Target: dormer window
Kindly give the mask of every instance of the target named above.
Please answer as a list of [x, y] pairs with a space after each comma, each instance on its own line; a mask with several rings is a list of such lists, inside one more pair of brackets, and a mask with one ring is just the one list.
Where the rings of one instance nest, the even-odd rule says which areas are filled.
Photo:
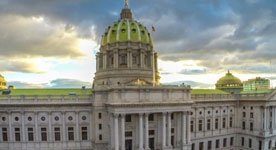
[[124, 23], [121, 25], [125, 26], [125, 23]]
[[117, 31], [113, 30], [112, 29], [112, 33], [115, 33]]
[[141, 31], [143, 35], [144, 33], [145, 35], [145, 31], [144, 30]]
[[136, 29], [132, 29], [132, 32], [135, 33], [136, 33]]
[[124, 29], [120, 30], [124, 33], [125, 33], [126, 29]]

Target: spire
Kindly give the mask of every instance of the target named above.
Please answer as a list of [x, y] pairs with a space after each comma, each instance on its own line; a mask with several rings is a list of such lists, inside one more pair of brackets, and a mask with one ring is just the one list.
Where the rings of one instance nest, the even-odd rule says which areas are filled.
[[128, 0], [125, 0], [125, 8], [123, 8], [121, 14], [120, 13], [121, 20], [124, 19], [132, 19], [132, 12], [131, 11], [128, 7]]

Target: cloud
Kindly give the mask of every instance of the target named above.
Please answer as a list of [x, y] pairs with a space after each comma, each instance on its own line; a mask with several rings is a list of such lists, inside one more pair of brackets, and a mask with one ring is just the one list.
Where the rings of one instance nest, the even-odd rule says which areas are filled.
[[25, 82], [15, 81], [8, 81], [8, 86], [11, 85], [17, 86], [15, 87], [19, 89], [30, 88], [28, 89], [33, 88], [82, 88], [80, 87], [85, 86], [89, 88], [93, 86], [92, 85], [91, 83], [78, 80], [72, 79], [58, 79], [50, 81], [50, 83], [45, 83], [37, 84]]
[[182, 85], [184, 83], [185, 85], [189, 85], [193, 88], [198, 89], [204, 89], [208, 88], [206, 89], [214, 88], [214, 85], [210, 84], [203, 83], [199, 82], [191, 81], [178, 81], [174, 82], [170, 82], [164, 83], [161, 84], [168, 85]]

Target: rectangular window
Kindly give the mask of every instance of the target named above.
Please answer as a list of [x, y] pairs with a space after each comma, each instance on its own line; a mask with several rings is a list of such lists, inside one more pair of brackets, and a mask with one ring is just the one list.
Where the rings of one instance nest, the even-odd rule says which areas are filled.
[[82, 135], [82, 140], [88, 140], [88, 132], [87, 127], [82, 127], [81, 130], [81, 135], [82, 133], [81, 137]]
[[215, 129], [218, 129], [218, 118], [216, 118], [215, 121]]
[[231, 137], [230, 140], [230, 146], [233, 146], [234, 142], [234, 137]]
[[137, 57], [135, 56], [132, 57], [133, 63], [134, 64], [136, 64], [137, 60], [136, 62]]
[[223, 141], [223, 147], [226, 147], [227, 145], [227, 138], [224, 138]]
[[207, 122], [207, 130], [210, 130], [211, 128], [211, 119], [208, 119]]
[[250, 122], [250, 131], [253, 131], [253, 122]]
[[222, 123], [224, 129], [225, 127], [226, 129], [226, 118], [223, 118], [223, 125]]
[[[131, 131], [127, 131], [126, 133], [125, 131], [125, 137], [132, 137], [132, 132]], [[151, 131], [152, 132], [153, 132], [154, 135], [154, 130], [149, 130], [149, 136]]]
[[246, 122], [244, 120], [242, 123], [242, 129], [245, 130], [246, 126]]
[[202, 131], [202, 120], [199, 120], [198, 126], [198, 130], [201, 131]]
[[262, 150], [262, 141], [259, 141], [259, 150]]
[[7, 128], [2, 128], [2, 137], [3, 141], [8, 141], [8, 137]]
[[102, 138], [102, 134], [99, 135], [99, 139], [101, 142]]
[[174, 114], [172, 112], [171, 116], [171, 120], [174, 120]]
[[233, 118], [232, 117], [228, 118], [230, 119], [229, 123], [229, 127], [232, 127], [233, 125]]
[[195, 145], [196, 144], [192, 143], [192, 147], [191, 150], [195, 150]]
[[245, 119], [246, 116], [246, 112], [243, 112], [243, 116]]
[[253, 118], [254, 116], [253, 112], [250, 113], [250, 118]]
[[102, 130], [102, 124], [99, 124], [99, 130]]
[[45, 128], [41, 128], [41, 141], [47, 141], [47, 129]]
[[149, 130], [149, 135], [154, 135], [155, 134], [155, 130]]
[[252, 139], [249, 139], [249, 148], [252, 148]]
[[125, 56], [121, 56], [121, 63], [122, 65], [126, 65], [127, 64], [126, 61], [126, 56], [124, 55]]
[[193, 123], [195, 122], [191, 121], [190, 124], [190, 131], [193, 132], [194, 132], [194, 128], [192, 127], [194, 127]]
[[33, 128], [29, 128], [27, 129], [28, 133], [28, 141], [34, 141], [34, 137]]
[[68, 127], [68, 139], [69, 141], [73, 141], [74, 139], [74, 127]]
[[219, 148], [220, 146], [219, 142], [220, 143], [219, 139], [218, 138], [216, 141], [216, 148]]
[[241, 140], [241, 146], [244, 146], [244, 137], [242, 137]]
[[15, 141], [20, 141], [21, 140], [20, 133], [20, 128], [16, 128], [14, 129], [15, 133]]
[[210, 150], [212, 149], [212, 141], [208, 141], [208, 148], [207, 146], [208, 150]]
[[150, 114], [148, 118], [148, 121], [154, 121], [154, 115], [152, 114]]
[[102, 113], [98, 113], [98, 118], [101, 119], [102, 117]]
[[60, 141], [61, 140], [61, 136], [60, 129], [59, 127], [55, 127], [54, 130], [55, 141]]
[[204, 146], [204, 144], [205, 143], [201, 142], [199, 144], [199, 150], [203, 150]]
[[125, 118], [126, 123], [127, 122], [131, 122], [132, 121], [131, 116], [132, 115], [126, 115]]

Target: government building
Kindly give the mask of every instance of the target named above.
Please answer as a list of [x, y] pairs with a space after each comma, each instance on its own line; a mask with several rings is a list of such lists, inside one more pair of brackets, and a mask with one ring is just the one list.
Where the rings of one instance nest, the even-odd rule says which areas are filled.
[[161, 84], [158, 69], [158, 55], [154, 48], [151, 35], [145, 26], [133, 19], [131, 10], [126, 2], [125, 7], [121, 10], [120, 19], [107, 27], [103, 34], [100, 49], [96, 56], [96, 71], [92, 88], [66, 89], [15, 89], [15, 87], [6, 88], [7, 83], [2, 75], [0, 78], [0, 150], [266, 150], [273, 149], [276, 145], [276, 92], [270, 88], [269, 80], [261, 78], [250, 79], [244, 83], [230, 72], [216, 82], [216, 89], [192, 89], [187, 85], [173, 86]]

